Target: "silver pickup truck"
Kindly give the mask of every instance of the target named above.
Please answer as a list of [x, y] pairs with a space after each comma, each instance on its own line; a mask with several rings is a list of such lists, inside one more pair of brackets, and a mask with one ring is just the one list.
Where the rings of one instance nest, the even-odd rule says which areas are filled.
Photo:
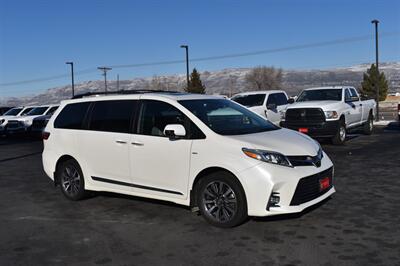
[[282, 119], [281, 126], [296, 130], [314, 137], [330, 137], [333, 143], [339, 145], [344, 143], [346, 139], [346, 134], [349, 130], [361, 127], [365, 134], [372, 134], [373, 122], [376, 112], [376, 102], [373, 100], [362, 100], [357, 91], [354, 87], [333, 86], [335, 87], [325, 87], [305, 89], [299, 95], [295, 102], [289, 105], [282, 113]]

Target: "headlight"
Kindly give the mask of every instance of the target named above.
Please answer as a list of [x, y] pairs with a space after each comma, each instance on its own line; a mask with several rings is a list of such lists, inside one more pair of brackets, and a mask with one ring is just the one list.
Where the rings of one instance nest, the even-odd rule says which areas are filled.
[[24, 124], [29, 126], [32, 122], [32, 120], [24, 120]]
[[276, 164], [289, 167], [293, 167], [287, 158], [287, 157], [282, 154], [276, 152], [261, 150], [254, 149], [242, 148], [242, 150], [248, 157], [269, 163]]
[[285, 120], [286, 111], [280, 111], [280, 116], [281, 120]]
[[5, 119], [0, 119], [0, 125], [4, 123], [5, 121]]
[[338, 113], [335, 111], [326, 111], [324, 112], [325, 114], [326, 119], [331, 119], [338, 118]]

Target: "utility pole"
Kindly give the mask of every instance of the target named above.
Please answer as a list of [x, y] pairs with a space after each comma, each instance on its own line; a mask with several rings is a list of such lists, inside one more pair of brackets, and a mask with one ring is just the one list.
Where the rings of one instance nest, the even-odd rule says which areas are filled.
[[117, 90], [119, 90], [119, 74], [117, 74]]
[[188, 45], [182, 45], [179, 47], [184, 48], [185, 48], [186, 52], [186, 74], [187, 84], [187, 88], [189, 88], [189, 50]]
[[105, 94], [107, 94], [107, 71], [112, 70], [112, 68], [108, 67], [98, 67], [99, 70], [103, 71], [103, 74], [102, 75], [104, 76], [105, 90]]
[[72, 90], [72, 99], [74, 96], [74, 69], [73, 64], [74, 66], [73, 62], [66, 62], [67, 65], [68, 63], [71, 67], [71, 74]]
[[378, 49], [378, 25], [379, 21], [375, 19], [370, 22], [373, 24], [375, 24], [375, 44], [376, 62], [376, 66], [378, 78], [377, 82], [375, 83], [376, 95], [376, 110], [377, 114], [376, 117], [376, 121], [379, 121], [379, 97], [380, 93], [379, 92], [379, 77], [380, 75], [379, 70]]

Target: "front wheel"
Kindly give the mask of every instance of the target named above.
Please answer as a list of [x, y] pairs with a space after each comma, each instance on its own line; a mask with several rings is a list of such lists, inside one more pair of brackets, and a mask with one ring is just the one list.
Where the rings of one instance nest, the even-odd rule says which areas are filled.
[[239, 225], [245, 221], [247, 217], [247, 204], [245, 194], [241, 185], [234, 176], [226, 172], [221, 171], [219, 172], [213, 173], [205, 177], [200, 181], [196, 190], [196, 197], [198, 206], [203, 217], [211, 224], [216, 226], [225, 228], [232, 227]]
[[75, 160], [71, 159], [62, 163], [59, 168], [57, 172], [58, 178], [62, 192], [68, 199], [76, 201], [82, 199], [86, 196], [86, 192], [84, 188], [84, 179], [82, 171], [78, 163]]
[[343, 145], [346, 139], [346, 126], [344, 121], [340, 119], [339, 124], [337, 131], [335, 135], [332, 139], [332, 143], [335, 145]]

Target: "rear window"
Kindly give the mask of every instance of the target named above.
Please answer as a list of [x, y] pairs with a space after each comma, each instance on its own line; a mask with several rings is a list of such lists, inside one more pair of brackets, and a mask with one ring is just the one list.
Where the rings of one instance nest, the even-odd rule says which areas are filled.
[[132, 117], [137, 106], [137, 100], [116, 100], [112, 101], [103, 101], [95, 102], [94, 106], [92, 110], [91, 115], [89, 126], [89, 130], [99, 131], [114, 132], [125, 133], [129, 133], [131, 124]]
[[248, 95], [238, 95], [233, 97], [232, 100], [244, 106], [249, 107], [257, 106], [261, 106], [265, 103], [264, 102], [266, 95], [264, 94], [252, 94]]
[[54, 127], [56, 128], [73, 129], [82, 129], [83, 120], [84, 120], [87, 110], [90, 104], [90, 102], [85, 102], [81, 103], [75, 103], [66, 105], [57, 117], [54, 123]]

